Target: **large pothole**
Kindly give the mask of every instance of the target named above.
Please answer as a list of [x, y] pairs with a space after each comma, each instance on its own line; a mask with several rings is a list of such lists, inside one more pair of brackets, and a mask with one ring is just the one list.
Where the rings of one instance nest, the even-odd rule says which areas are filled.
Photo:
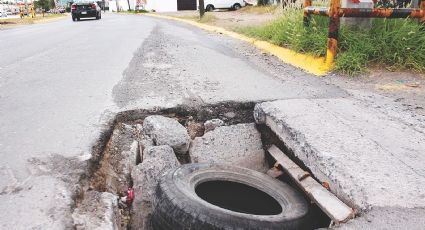
[[[180, 107], [155, 111], [129, 111], [118, 114], [113, 130], [102, 154], [93, 165], [91, 175], [86, 179], [82, 181], [80, 194], [77, 198], [73, 216], [76, 229], [90, 229], [96, 226], [101, 226], [106, 229], [151, 229], [150, 222], [150, 217], [152, 210], [152, 199], [156, 183], [164, 172], [179, 165], [194, 162], [206, 163], [207, 162], [232, 164], [264, 172], [275, 163], [267, 157], [265, 149], [272, 144], [284, 146], [266, 127], [255, 125], [253, 115], [254, 103], [239, 104], [235, 102], [198, 108], [190, 108]], [[146, 118], [153, 115], [161, 115], [161, 117], [170, 118], [183, 127], [188, 136], [188, 146], [178, 141], [178, 134], [171, 135], [174, 131], [169, 129], [173, 124], [162, 127], [154, 122], [161, 122], [150, 118], [145, 122]], [[328, 226], [331, 220], [315, 206], [311, 203], [309, 228], [313, 229]], [[273, 212], [277, 210], [260, 205], [263, 213]], [[213, 185], [209, 184], [200, 187], [202, 195], [209, 194], [204, 188]], [[244, 189], [237, 186], [224, 186], [230, 189]], [[163, 130], [158, 133], [147, 131], [149, 129]], [[235, 203], [233, 208], [239, 209], [241, 203]], [[262, 194], [249, 191], [254, 196], [261, 196]], [[287, 177], [278, 178], [290, 183]], [[134, 199], [128, 194], [134, 191]], [[206, 195], [205, 199], [212, 198]]]

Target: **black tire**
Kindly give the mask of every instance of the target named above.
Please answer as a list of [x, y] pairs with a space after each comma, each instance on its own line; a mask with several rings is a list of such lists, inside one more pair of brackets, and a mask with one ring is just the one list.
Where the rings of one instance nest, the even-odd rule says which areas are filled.
[[[183, 229], [197, 229], [201, 230], [218, 229], [304, 229], [307, 221], [308, 205], [303, 196], [288, 185], [267, 175], [248, 169], [224, 165], [206, 164], [185, 164], [166, 173], [157, 185], [153, 204], [154, 208], [151, 221], [154, 230]], [[235, 186], [249, 190], [236, 190], [227, 193], [222, 191]], [[261, 193], [260, 200], [249, 195], [252, 191]], [[264, 201], [263, 197], [272, 200], [273, 204]], [[215, 198], [225, 201], [220, 204]], [[213, 197], [208, 201], [204, 200], [209, 196]], [[218, 186], [222, 193], [218, 190], [213, 186]], [[236, 203], [236, 207], [230, 203]], [[215, 202], [218, 206], [211, 204]]]
[[80, 21], [80, 19], [81, 18], [77, 17], [77, 21]]
[[233, 5], [233, 10], [237, 10], [241, 9], [241, 5], [237, 3]]
[[207, 4], [206, 11], [209, 12], [210, 12], [214, 10], [215, 9], [213, 5], [209, 4], [208, 6]]

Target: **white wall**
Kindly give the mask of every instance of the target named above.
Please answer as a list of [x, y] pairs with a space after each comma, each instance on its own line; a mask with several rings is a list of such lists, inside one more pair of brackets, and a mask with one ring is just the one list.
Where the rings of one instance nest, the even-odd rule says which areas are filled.
[[[177, 0], [147, 0], [143, 1], [141, 3], [146, 2], [144, 9], [148, 11], [150, 11], [154, 10], [157, 12], [168, 12], [177, 11]], [[127, 0], [111, 0], [113, 1], [109, 1], [109, 11], [113, 11], [116, 12], [117, 10], [116, 2], [118, 2], [118, 6], [121, 10], [126, 11], [128, 10], [128, 4]], [[130, 8], [135, 11], [136, 0], [129, 0], [130, 2]]]
[[177, 11], [177, 0], [146, 0], [146, 2], [145, 9], [149, 11], [154, 10], [157, 12], [164, 12]]

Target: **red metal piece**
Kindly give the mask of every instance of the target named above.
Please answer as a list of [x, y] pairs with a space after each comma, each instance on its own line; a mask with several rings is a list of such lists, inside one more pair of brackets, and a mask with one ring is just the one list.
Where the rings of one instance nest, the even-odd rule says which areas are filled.
[[350, 0], [353, 2], [351, 3], [356, 3], [356, 4], [360, 3], [360, 0]]
[[130, 206], [132, 203], [134, 199], [134, 189], [130, 187], [130, 189], [129, 187], [127, 193], [127, 197], [126, 201], [128, 206]]

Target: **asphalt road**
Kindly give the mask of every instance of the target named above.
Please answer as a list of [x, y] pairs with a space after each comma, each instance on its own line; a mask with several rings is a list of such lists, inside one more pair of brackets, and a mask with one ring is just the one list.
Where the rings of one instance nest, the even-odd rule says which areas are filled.
[[116, 112], [137, 108], [170, 107], [181, 104], [194, 105], [232, 101], [240, 102], [273, 100], [288, 98], [321, 98], [347, 96], [344, 91], [298, 70], [282, 64], [274, 58], [264, 54], [244, 43], [216, 34], [212, 34], [180, 23], [139, 16], [104, 14], [101, 20], [86, 20], [79, 22], [72, 22], [70, 17], [59, 21], [15, 28], [0, 31], [0, 229], [60, 229], [72, 226], [70, 210], [76, 175], [80, 173], [75, 165], [90, 157], [93, 145], [101, 133], [104, 126]]

